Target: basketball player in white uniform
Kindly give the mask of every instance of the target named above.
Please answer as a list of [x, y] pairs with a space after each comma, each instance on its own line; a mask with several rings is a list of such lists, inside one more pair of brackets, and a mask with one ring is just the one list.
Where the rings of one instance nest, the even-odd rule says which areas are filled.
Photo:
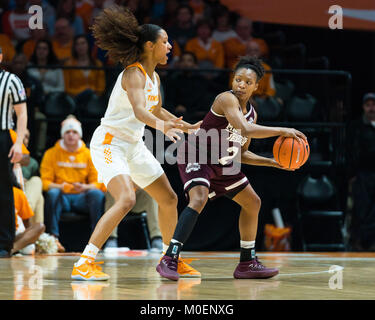
[[[159, 222], [164, 244], [164, 252], [167, 249], [177, 223], [177, 198], [160, 164], [146, 147], [142, 139], [145, 125], [160, 130], [174, 142], [180, 138], [179, 133], [199, 129], [200, 123], [191, 125], [174, 116], [161, 107], [160, 80], [155, 70], [157, 64], [167, 64], [167, 55], [171, 49], [166, 32], [158, 26], [149, 24], [138, 26], [137, 20], [128, 9], [114, 7], [106, 9], [96, 20], [93, 29], [98, 45], [109, 53], [111, 59], [122, 63], [125, 67], [118, 77], [110, 96], [108, 108], [99, 126], [94, 133], [90, 145], [92, 160], [98, 172], [98, 179], [103, 182], [115, 200], [115, 204], [101, 217], [80, 259], [74, 266], [71, 277], [77, 280], [108, 280], [110, 275], [103, 273], [95, 260], [98, 252], [115, 228], [136, 203], [133, 181], [151, 195], [159, 204]], [[180, 259], [178, 272], [183, 276], [200, 276], [200, 273]]]

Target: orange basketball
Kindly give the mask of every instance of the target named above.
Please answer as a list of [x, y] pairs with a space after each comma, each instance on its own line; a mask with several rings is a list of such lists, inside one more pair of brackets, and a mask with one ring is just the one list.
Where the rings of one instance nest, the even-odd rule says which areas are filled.
[[273, 154], [275, 159], [279, 164], [285, 168], [292, 169], [297, 169], [301, 167], [307, 160], [309, 156], [309, 146], [307, 142], [298, 142], [298, 140], [293, 138], [279, 136], [275, 142], [273, 148]]
[[308, 142], [304, 140], [302, 140], [304, 151], [304, 155], [303, 160], [300, 166], [304, 165], [308, 159], [310, 154], [310, 148]]

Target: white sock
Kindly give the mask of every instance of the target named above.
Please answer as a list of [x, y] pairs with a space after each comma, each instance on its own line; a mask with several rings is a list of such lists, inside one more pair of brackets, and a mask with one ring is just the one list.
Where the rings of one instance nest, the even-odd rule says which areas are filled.
[[100, 249], [91, 243], [89, 243], [85, 248], [79, 260], [76, 264], [76, 266], [79, 266], [83, 264], [86, 260], [90, 259], [95, 260], [96, 256], [98, 253]]
[[241, 240], [240, 242], [240, 246], [241, 248], [250, 249], [255, 247], [255, 241], [243, 241]]

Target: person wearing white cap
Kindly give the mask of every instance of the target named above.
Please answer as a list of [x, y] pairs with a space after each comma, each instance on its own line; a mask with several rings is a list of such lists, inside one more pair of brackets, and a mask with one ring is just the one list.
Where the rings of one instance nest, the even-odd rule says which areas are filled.
[[[97, 172], [92, 162], [91, 158], [90, 151], [82, 140], [82, 127], [80, 122], [73, 116], [69, 116], [61, 123], [61, 139], [56, 142], [55, 146], [47, 150], [43, 157], [40, 168], [41, 177], [43, 184], [43, 189], [46, 193], [45, 210], [45, 218], [46, 230], [58, 239], [59, 235], [59, 220], [63, 211], [73, 211], [85, 213], [89, 213], [91, 222], [92, 231], [100, 218], [104, 209], [104, 200], [105, 198], [103, 190], [104, 186], [97, 181]], [[60, 245], [60, 251], [64, 251], [63, 245]]]

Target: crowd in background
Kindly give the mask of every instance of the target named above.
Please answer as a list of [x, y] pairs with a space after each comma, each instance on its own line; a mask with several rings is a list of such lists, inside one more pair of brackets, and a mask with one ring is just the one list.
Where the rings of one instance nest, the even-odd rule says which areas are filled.
[[[99, 67], [116, 67], [103, 50], [96, 45], [90, 28], [96, 16], [105, 8], [115, 4], [128, 7], [137, 18], [140, 24], [153, 23], [161, 26], [167, 31], [172, 48], [167, 66], [159, 66], [158, 72], [161, 74], [165, 106], [177, 115], [183, 115], [186, 120], [201, 120], [217, 93], [228, 89], [231, 78], [229, 73], [213, 72], [233, 68], [239, 56], [248, 54], [261, 58], [265, 69], [269, 71], [280, 65], [272, 57], [272, 49], [265, 40], [255, 34], [252, 21], [230, 10], [221, 4], [219, 0], [190, 0], [181, 2], [177, 0], [62, 0], [58, 1], [36, 0], [2, 0], [0, 32], [0, 46], [3, 52], [2, 68], [10, 71], [19, 77], [24, 85], [28, 96], [27, 104], [29, 117], [29, 127], [35, 126], [35, 145], [33, 149], [37, 159], [42, 159], [47, 148], [47, 124], [44, 112], [44, 104], [48, 95], [63, 92], [72, 98], [77, 106], [73, 113], [79, 118], [84, 114], [83, 107], [93, 96], [108, 98], [113, 84], [113, 74], [105, 71]], [[374, 133], [375, 127], [375, 95], [363, 99], [364, 116], [362, 120], [350, 127], [350, 137], [357, 140], [352, 145], [360, 148], [349, 160], [356, 164], [356, 171], [351, 172], [350, 187], [353, 187], [354, 208], [358, 213], [355, 220], [355, 234], [372, 234], [375, 229], [374, 180], [373, 176], [375, 159], [373, 147], [375, 143]], [[254, 95], [258, 100], [273, 97], [280, 106], [284, 104], [283, 98], [278, 96], [272, 73], [266, 73]], [[30, 14], [28, 10], [31, 5], [40, 5], [43, 9], [43, 28], [30, 30], [29, 25]], [[45, 68], [49, 66], [82, 67], [82, 69]], [[375, 248], [375, 238], [368, 235], [370, 245], [367, 247]], [[193, 69], [212, 72], [192, 73]], [[365, 170], [359, 170], [362, 161], [365, 165]], [[35, 207], [40, 204], [35, 200]], [[361, 244], [356, 245], [361, 250]]]

